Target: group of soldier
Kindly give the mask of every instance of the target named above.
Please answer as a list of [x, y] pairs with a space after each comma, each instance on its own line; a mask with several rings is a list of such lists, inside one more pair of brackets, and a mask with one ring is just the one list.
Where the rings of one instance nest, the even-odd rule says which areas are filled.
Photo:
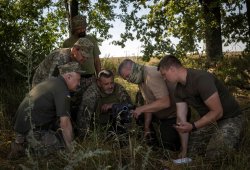
[[[131, 98], [123, 86], [114, 81], [114, 74], [111, 70], [101, 69], [101, 63], [99, 58], [100, 52], [96, 40], [91, 36], [86, 34], [86, 18], [78, 14], [72, 20], [72, 36], [63, 43], [63, 47], [52, 52], [40, 63], [33, 77], [32, 88], [20, 105], [16, 113], [14, 129], [15, 133], [15, 140], [11, 143], [10, 160], [25, 155], [25, 147], [37, 153], [46, 154], [63, 149], [72, 151], [72, 142], [75, 137], [84, 140], [91, 132], [93, 121], [100, 126], [118, 134], [129, 133], [123, 122], [117, 123], [117, 115], [114, 117], [113, 109], [116, 104], [132, 105]], [[157, 146], [176, 151], [180, 151], [179, 158], [196, 155], [203, 155], [213, 159], [220, 157], [232, 151], [237, 150], [241, 141], [245, 124], [245, 120], [237, 102], [222, 83], [213, 75], [205, 71], [185, 68], [175, 56], [167, 55], [161, 59], [158, 67], [142, 65], [128, 59], [123, 60], [118, 67], [118, 75], [130, 83], [137, 84], [144, 100], [142, 104], [129, 111], [136, 120], [143, 119], [143, 130], [145, 139], [154, 137], [152, 122], [157, 128], [158, 135], [156, 135]], [[195, 119], [191, 117], [191, 108], [196, 110], [200, 117]]]

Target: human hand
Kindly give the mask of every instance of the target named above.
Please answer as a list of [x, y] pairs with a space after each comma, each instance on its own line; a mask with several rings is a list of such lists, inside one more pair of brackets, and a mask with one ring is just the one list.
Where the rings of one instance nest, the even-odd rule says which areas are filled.
[[180, 122], [176, 124], [175, 123], [174, 127], [178, 132], [182, 133], [186, 133], [191, 131], [193, 127], [192, 128], [192, 124], [188, 122]]
[[131, 111], [133, 115], [137, 120], [138, 118], [142, 113], [143, 112], [142, 107], [137, 107], [136, 109]]
[[112, 108], [113, 103], [109, 103], [111, 104], [103, 104], [101, 108], [101, 111], [105, 113], [110, 109]]

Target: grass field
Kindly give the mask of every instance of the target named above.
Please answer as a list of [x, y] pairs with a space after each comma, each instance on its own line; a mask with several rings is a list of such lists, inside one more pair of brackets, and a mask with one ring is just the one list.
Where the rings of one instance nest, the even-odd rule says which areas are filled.
[[[135, 170], [148, 169], [165, 170], [169, 169], [174, 170], [184, 169], [211, 170], [215, 169], [226, 170], [246, 170], [250, 169], [250, 124], [248, 123], [243, 141], [239, 152], [231, 153], [226, 157], [214, 162], [209, 162], [200, 157], [194, 158], [192, 163], [184, 165], [174, 165], [171, 160], [176, 158], [178, 152], [171, 152], [163, 148], [152, 148], [146, 145], [140, 136], [142, 133], [133, 120], [129, 134], [125, 137], [128, 141], [128, 145], [121, 146], [122, 137], [113, 136], [111, 139], [107, 139], [103, 131], [97, 128], [94, 129], [89, 137], [84, 141], [76, 140], [74, 143], [75, 149], [72, 153], [60, 152], [40, 158], [35, 155], [30, 155], [17, 160], [7, 160], [6, 158], [10, 148], [10, 144], [14, 136], [13, 127], [12, 119], [15, 111], [27, 91], [26, 89], [14, 86], [5, 86], [0, 88], [0, 169], [59, 169], [64, 169], [68, 170], [75, 169], [101, 169], [99, 170], [108, 169], [131, 169]], [[239, 70], [247, 69], [245, 61], [224, 60], [222, 64], [210, 69], [224, 81], [228, 76], [232, 76], [228, 83], [233, 94], [237, 99], [243, 108], [250, 107], [250, 91], [245, 89], [234, 86], [237, 80], [242, 88], [248, 80], [236, 75], [241, 75]], [[117, 72], [117, 67], [122, 58], [107, 58], [102, 60], [103, 67]], [[134, 101], [138, 87], [128, 83], [116, 76], [115, 80], [123, 85], [128, 91]], [[187, 66], [197, 68], [203, 67], [203, 59], [198, 58], [191, 61], [188, 58], [183, 60]], [[149, 65], [156, 65], [160, 61], [155, 58], [146, 63], [137, 58], [132, 58], [138, 62]], [[250, 119], [250, 108], [243, 112], [248, 122]]]

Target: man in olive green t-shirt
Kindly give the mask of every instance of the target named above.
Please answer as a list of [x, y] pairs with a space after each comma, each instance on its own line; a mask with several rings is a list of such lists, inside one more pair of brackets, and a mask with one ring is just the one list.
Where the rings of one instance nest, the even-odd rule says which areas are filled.
[[[245, 121], [239, 106], [237, 102], [222, 83], [213, 75], [205, 71], [193, 69], [185, 68], [175, 56], [167, 55], [160, 62], [158, 68], [165, 79], [170, 82], [177, 83], [175, 91], [175, 99], [177, 110], [177, 120], [175, 128], [177, 129], [180, 135], [182, 143], [182, 150], [179, 156], [182, 157], [186, 157], [187, 153], [191, 155], [198, 154], [204, 155], [211, 159], [217, 159], [218, 157], [222, 157], [226, 155], [227, 151], [231, 151], [238, 148], [241, 140], [241, 135], [245, 125]], [[201, 118], [191, 123], [186, 121], [187, 107], [192, 106], [197, 111]], [[190, 132], [190, 139], [188, 140]]]
[[82, 94], [91, 84], [96, 83], [96, 75], [100, 72], [101, 68], [101, 64], [99, 56], [100, 52], [97, 41], [95, 38], [89, 35], [86, 35], [86, 26], [87, 28], [86, 16], [78, 15], [72, 18], [71, 28], [72, 34], [69, 38], [65, 40], [63, 44], [63, 48], [67, 48], [72, 47], [75, 42], [80, 38], [85, 38], [91, 41], [93, 45], [93, 47], [91, 50], [89, 58], [81, 65], [83, 71], [84, 69], [85, 73], [85, 74], [81, 76], [81, 84], [79, 90], [72, 97], [72, 102], [71, 107], [73, 119], [75, 119], [76, 113], [77, 113], [81, 103]]
[[59, 66], [60, 77], [52, 77], [36, 85], [29, 93], [24, 99], [18, 108], [15, 118], [16, 118], [14, 128], [16, 135], [15, 141], [12, 142], [10, 155], [9, 153], [8, 158], [11, 159], [15, 159], [20, 157], [25, 154], [25, 148], [27, 144], [35, 153], [44, 154], [52, 153], [57, 150], [65, 148], [71, 151], [72, 147], [71, 143], [73, 139], [73, 133], [72, 126], [70, 118], [70, 97], [69, 92], [76, 90], [80, 83], [80, 76], [83, 72], [77, 62], [70, 62], [66, 64]]

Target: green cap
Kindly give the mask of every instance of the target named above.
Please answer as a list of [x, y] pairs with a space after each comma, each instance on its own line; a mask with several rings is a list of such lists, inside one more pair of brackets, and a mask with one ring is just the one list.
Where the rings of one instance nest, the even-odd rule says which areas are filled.
[[94, 46], [93, 44], [89, 39], [85, 38], [79, 38], [78, 41], [73, 45], [76, 46], [77, 46], [81, 48], [81, 53], [83, 56], [89, 58], [87, 57], [91, 57], [91, 52]]
[[86, 16], [78, 15], [77, 15], [73, 17], [72, 20], [72, 28], [73, 30], [79, 28], [83, 28], [81, 27], [86, 28], [87, 27]]
[[59, 66], [58, 66], [60, 74], [62, 75], [68, 73], [72, 72], [76, 72], [82, 74], [86, 73], [84, 72], [86, 71], [82, 71], [79, 63], [75, 62], [69, 62], [69, 63]]

